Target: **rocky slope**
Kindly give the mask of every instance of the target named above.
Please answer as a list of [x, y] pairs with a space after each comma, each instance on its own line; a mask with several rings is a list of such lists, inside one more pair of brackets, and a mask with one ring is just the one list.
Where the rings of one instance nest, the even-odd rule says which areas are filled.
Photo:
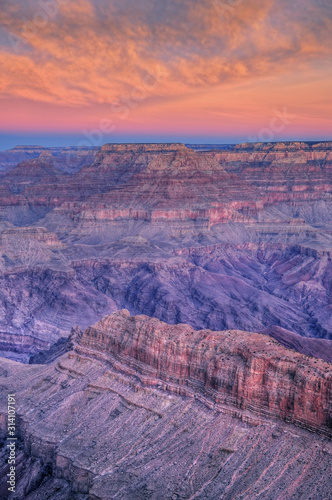
[[129, 311], [124, 310], [107, 317], [86, 330], [79, 340], [76, 351], [79, 355], [92, 355], [97, 359], [104, 361], [108, 355], [124, 363], [136, 377], [141, 378], [141, 382], [150, 386], [159, 386], [163, 381], [166, 390], [182, 395], [200, 394], [218, 404], [226, 404], [261, 415], [287, 420], [300, 426], [331, 435], [332, 421], [331, 407], [332, 395], [332, 376], [330, 364], [305, 358], [300, 354], [284, 350], [278, 343], [267, 338], [260, 334], [237, 331], [213, 332], [209, 330], [196, 331], [186, 325], [173, 326], [145, 316], [130, 317]]
[[[3, 302], [0, 338], [3, 350], [25, 355], [48, 349], [58, 338], [67, 336], [73, 323], [84, 328], [104, 315], [126, 306], [134, 314], [145, 313], [171, 323], [186, 322], [198, 329], [206, 327], [213, 329], [228, 328], [260, 331], [277, 326], [307, 337], [313, 336], [325, 338], [324, 359], [332, 361], [329, 334], [331, 330], [331, 318], [328, 300], [330, 263], [296, 253], [291, 256], [289, 252], [274, 248], [263, 252], [259, 249], [245, 250], [234, 246], [217, 248], [195, 247], [187, 256], [182, 249], [177, 256], [166, 254], [162, 259], [157, 251], [143, 240], [127, 239], [120, 244], [108, 246], [107, 250], [113, 257], [79, 259], [77, 254], [72, 262], [66, 257], [60, 258], [62, 251], [42, 247], [45, 251], [33, 252], [30, 258], [25, 252], [25, 262], [4, 269], [1, 279], [2, 286], [1, 295]], [[318, 342], [316, 351], [312, 342], [310, 354], [321, 356], [322, 351]], [[22, 341], [24, 337], [37, 340], [30, 348]], [[304, 277], [303, 270], [306, 266], [313, 278]], [[43, 256], [44, 262], [38, 263], [38, 256]], [[288, 269], [283, 272], [286, 262]], [[316, 307], [320, 298], [320, 307]]]
[[280, 344], [289, 349], [292, 349], [311, 357], [316, 357], [326, 361], [332, 364], [332, 342], [324, 339], [316, 339], [302, 337], [282, 328], [276, 326], [261, 332], [272, 337], [277, 340]]
[[[73, 323], [84, 328], [117, 309], [126, 308], [133, 314], [147, 314], [171, 323], [185, 322], [197, 329], [236, 329], [273, 332], [278, 327], [300, 336], [324, 339], [328, 344], [332, 338], [331, 258], [332, 246], [332, 143], [278, 143], [274, 144], [246, 144], [220, 149], [195, 151], [180, 144], [113, 144], [94, 150], [67, 150], [15, 148], [12, 155], [23, 154], [19, 164], [6, 168], [0, 178], [0, 348], [3, 355], [26, 361], [40, 351], [48, 351], [57, 340], [68, 336]], [[322, 356], [322, 349], [311, 344], [310, 355]], [[64, 158], [70, 159], [68, 169], [64, 167]]]
[[16, 167], [20, 163], [33, 159], [40, 158], [47, 158], [61, 170], [67, 172], [73, 172], [78, 170], [85, 164], [93, 161], [96, 149], [81, 146], [75, 147], [50, 147], [50, 148], [39, 146], [17, 146], [12, 149], [0, 152], [0, 171], [6, 171]]
[[[263, 335], [238, 331], [213, 332], [208, 330], [197, 332], [187, 325], [171, 326], [145, 316], [131, 317], [127, 311], [120, 311], [84, 331], [77, 329], [72, 334], [70, 351], [49, 365], [22, 365], [9, 360], [3, 360], [0, 379], [1, 430], [5, 432], [7, 392], [15, 392], [18, 406], [18, 479], [16, 493], [11, 499], [43, 500], [49, 498], [60, 500], [161, 499], [187, 499], [266, 500], [274, 498], [290, 498], [297, 500], [329, 498], [332, 454], [331, 441], [331, 365], [285, 349], [275, 341]], [[0, 484], [1, 494], [6, 495], [4, 480]]]

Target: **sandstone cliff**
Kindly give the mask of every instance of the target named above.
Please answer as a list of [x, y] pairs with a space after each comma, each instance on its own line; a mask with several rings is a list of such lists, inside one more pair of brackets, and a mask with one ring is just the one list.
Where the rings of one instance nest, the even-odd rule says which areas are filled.
[[[138, 498], [154, 500], [184, 499], [263, 500], [281, 498], [297, 500], [329, 498], [332, 465], [331, 428], [331, 365], [287, 350], [275, 341], [263, 335], [238, 331], [212, 332], [208, 331], [196, 332], [186, 325], [171, 326], [143, 316], [131, 317], [127, 311], [120, 311], [82, 332], [78, 328], [73, 331], [69, 352], [47, 366], [23, 365], [4, 359], [0, 371], [0, 429], [4, 433], [6, 428], [7, 392], [15, 392], [18, 410], [17, 425], [17, 443], [18, 459], [16, 500], [39, 500], [49, 498], [60, 500], [101, 500]], [[5, 495], [5, 479], [0, 482], [0, 493]], [[4, 460], [1, 477], [5, 478], [6, 468]]]
[[308, 358], [292, 351], [287, 351], [277, 342], [261, 334], [237, 331], [213, 332], [208, 330], [196, 331], [186, 325], [171, 325], [143, 316], [131, 317], [127, 311], [120, 311], [103, 319], [93, 327], [86, 329], [75, 350], [80, 354], [92, 354], [103, 361], [110, 354], [110, 361], [115, 358], [134, 370], [137, 377], [142, 376], [142, 383], [157, 387], [162, 381], [166, 390], [184, 395], [201, 395], [217, 405], [226, 404], [261, 415], [282, 419], [303, 427], [332, 435], [332, 415], [331, 411], [332, 389], [332, 373], [330, 364]]

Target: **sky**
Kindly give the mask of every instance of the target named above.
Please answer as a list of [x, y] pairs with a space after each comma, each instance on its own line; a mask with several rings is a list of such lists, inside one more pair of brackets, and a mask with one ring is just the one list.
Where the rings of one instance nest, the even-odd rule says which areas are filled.
[[147, 0], [0, 0], [0, 150], [20, 144], [99, 146], [106, 142], [149, 142], [224, 143], [289, 140], [332, 140], [332, 0]]

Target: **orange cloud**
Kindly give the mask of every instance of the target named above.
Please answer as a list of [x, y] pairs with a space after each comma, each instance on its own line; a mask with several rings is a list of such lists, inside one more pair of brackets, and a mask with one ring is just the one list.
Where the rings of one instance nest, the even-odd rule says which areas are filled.
[[[2, 1], [2, 38], [5, 42], [0, 47], [0, 97], [4, 99], [23, 99], [57, 106], [88, 109], [101, 105], [119, 106], [133, 95], [140, 104], [137, 117], [157, 101], [161, 110], [164, 102], [171, 116], [180, 107], [187, 112], [185, 96], [192, 96], [193, 103], [198, 96], [207, 102], [207, 109], [214, 105], [223, 107], [217, 93], [225, 92], [236, 102], [244, 85], [249, 89], [247, 95], [253, 95], [259, 81], [264, 81], [268, 99], [273, 103], [273, 86], [286, 77], [290, 82], [300, 71], [307, 79], [322, 75], [322, 67], [331, 69], [332, 35], [332, 6], [329, 0], [296, 0], [290, 4], [285, 0], [205, 0], [198, 2], [190, 0], [142, 0], [138, 2], [131, 0], [25, 0], [12, 4]], [[233, 92], [227, 90], [230, 85], [234, 88]]]

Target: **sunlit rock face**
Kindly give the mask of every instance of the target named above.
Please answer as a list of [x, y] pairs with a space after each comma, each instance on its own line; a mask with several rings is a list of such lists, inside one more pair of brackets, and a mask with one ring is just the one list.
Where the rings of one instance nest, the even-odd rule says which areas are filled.
[[[15, 391], [18, 404], [17, 427], [17, 478], [16, 499], [97, 500], [140, 498], [155, 500], [175, 498], [209, 500], [242, 498], [246, 500], [259, 500], [271, 498], [329, 498], [332, 466], [331, 428], [331, 365], [284, 348], [276, 341], [265, 335], [240, 331], [196, 331], [188, 325], [169, 325], [147, 316], [132, 317], [125, 309], [107, 317], [83, 331], [78, 328], [73, 329], [68, 346], [68, 352], [47, 365], [25, 365], [4, 359], [0, 371], [0, 429], [4, 433], [6, 429], [7, 393]], [[0, 494], [5, 495], [7, 486], [4, 478], [0, 482]]]
[[125, 310], [106, 317], [95, 325], [85, 330], [83, 334], [78, 336], [76, 351], [79, 355], [91, 355], [92, 350], [94, 358], [105, 361], [109, 355], [129, 367], [129, 375], [133, 370], [137, 377], [142, 377], [142, 385], [159, 386], [164, 383], [165, 389], [180, 395], [190, 395], [198, 393], [217, 404], [227, 404], [257, 414], [286, 420], [315, 431], [331, 434], [331, 415], [330, 400], [332, 388], [332, 375], [329, 364], [322, 361], [317, 361], [284, 348], [277, 342], [261, 334], [233, 330], [221, 332], [206, 330], [195, 331], [186, 324], [170, 325], [146, 316], [130, 317], [129, 312]]
[[[21, 147], [4, 153], [1, 159], [0, 209], [0, 347], [2, 355], [26, 362], [42, 353], [42, 359], [54, 358], [57, 341], [62, 346], [74, 324], [84, 328], [116, 310], [126, 308], [132, 313], [156, 317], [170, 324], [186, 323], [197, 329], [263, 331], [301, 352], [331, 360], [332, 316], [331, 288], [332, 154], [331, 143], [295, 143], [245, 144], [206, 151], [179, 144], [110, 144], [96, 149]], [[297, 341], [297, 336], [322, 340], [318, 344]]]

